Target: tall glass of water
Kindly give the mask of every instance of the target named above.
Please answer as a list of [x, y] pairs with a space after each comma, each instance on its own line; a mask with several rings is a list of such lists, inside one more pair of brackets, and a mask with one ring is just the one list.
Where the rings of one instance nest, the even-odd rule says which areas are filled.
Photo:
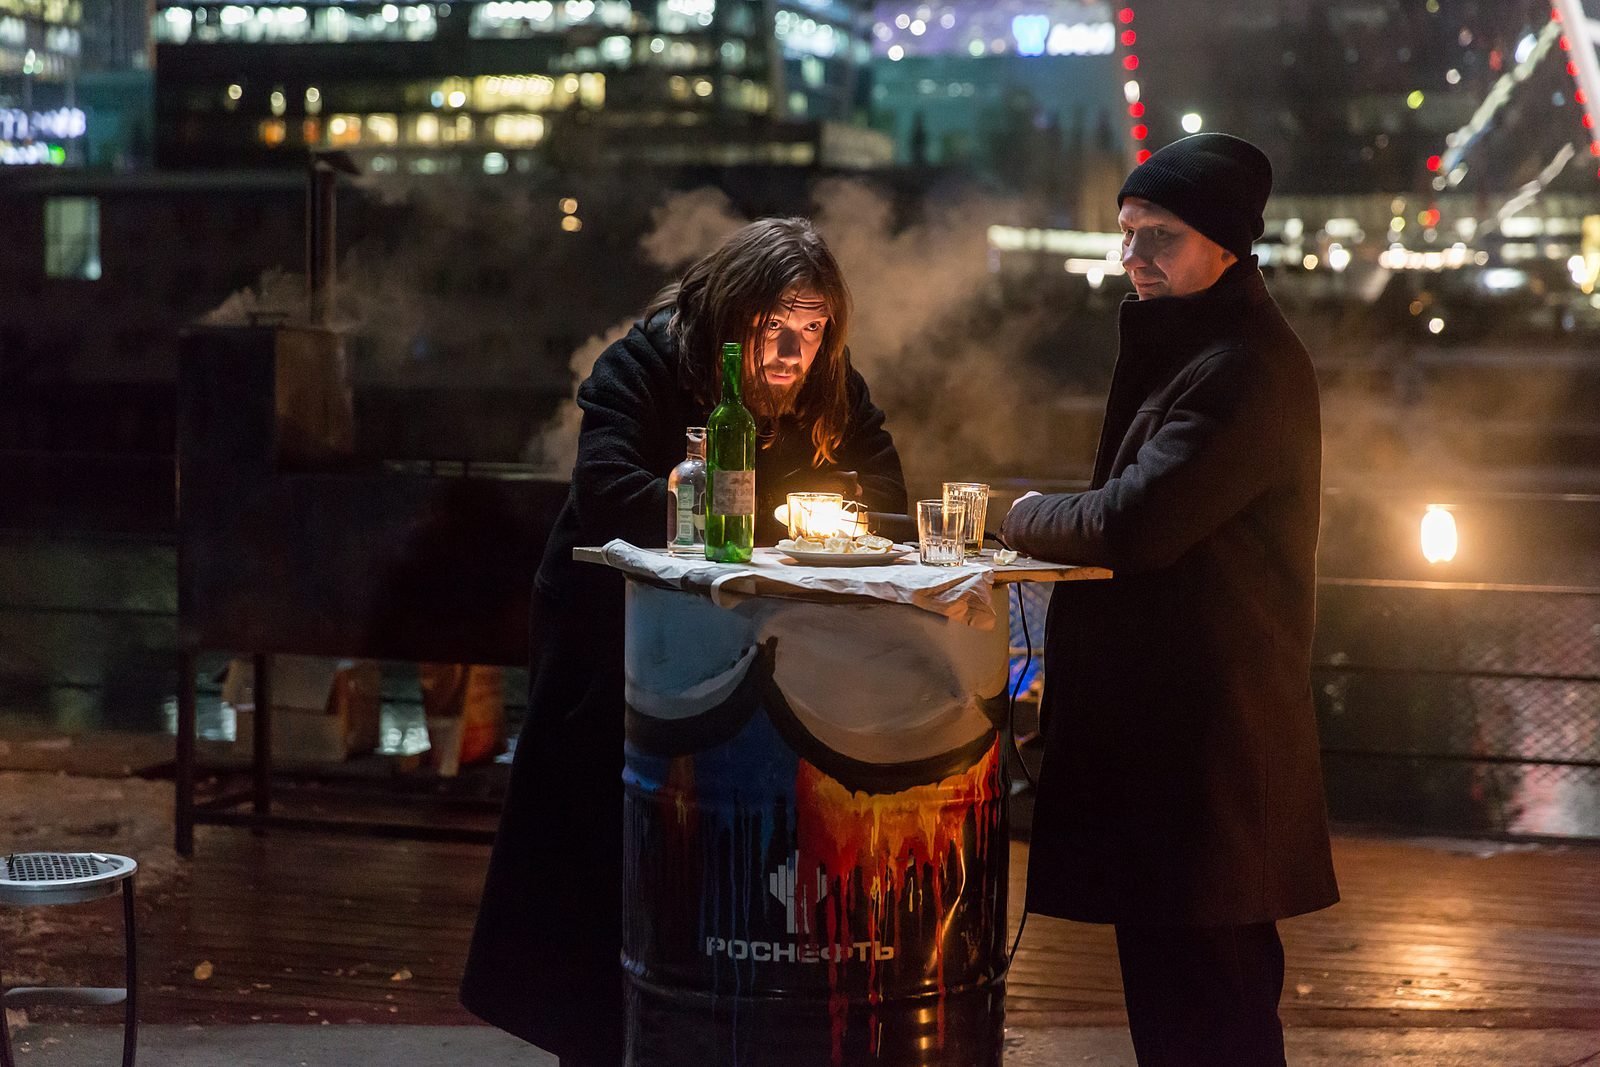
[[943, 500], [947, 503], [957, 500], [966, 504], [963, 532], [963, 551], [966, 556], [976, 556], [981, 552], [985, 526], [987, 505], [990, 488], [987, 484], [967, 482], [944, 482], [943, 487]]
[[937, 566], [955, 566], [964, 562], [963, 535], [966, 516], [965, 501], [924, 500], [916, 502], [919, 542], [919, 557], [922, 564]]

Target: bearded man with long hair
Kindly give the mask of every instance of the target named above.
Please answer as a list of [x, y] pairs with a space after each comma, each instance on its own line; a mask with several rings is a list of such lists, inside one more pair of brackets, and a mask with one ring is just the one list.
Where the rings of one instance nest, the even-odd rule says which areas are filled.
[[461, 990], [463, 1004], [484, 1020], [557, 1054], [563, 1067], [616, 1067], [623, 1062], [621, 923], [623, 684], [623, 578], [613, 570], [573, 562], [572, 549], [622, 538], [640, 547], [665, 545], [668, 473], [684, 456], [685, 427], [703, 424], [719, 398], [721, 345], [734, 340], [745, 345], [744, 398], [758, 422], [757, 540], [769, 544], [782, 533], [771, 513], [790, 491], [832, 489], [846, 492], [874, 511], [905, 514], [906, 494], [900, 459], [846, 346], [852, 301], [838, 264], [814, 227], [805, 219], [766, 219], [745, 226], [659, 294], [627, 337], [606, 349], [577, 393], [583, 416], [570, 494], [550, 537], [535, 583], [529, 701]]

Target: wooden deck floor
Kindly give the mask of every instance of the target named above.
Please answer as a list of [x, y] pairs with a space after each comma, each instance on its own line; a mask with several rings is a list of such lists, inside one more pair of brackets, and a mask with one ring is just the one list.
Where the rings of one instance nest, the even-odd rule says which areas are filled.
[[[465, 1023], [471, 1021], [454, 999], [488, 851], [481, 846], [413, 843], [280, 832], [263, 838], [232, 828], [200, 828], [196, 859], [176, 862], [140, 896], [146, 1022], [312, 1022]], [[1412, 841], [1344, 834], [1335, 843], [1344, 901], [1335, 908], [1281, 924], [1289, 962], [1282, 1014], [1291, 1027], [1476, 1026], [1600, 1029], [1600, 847], [1512, 847], [1473, 843]], [[1113, 1024], [1122, 1021], [1119, 980], [1110, 930], [1032, 917], [1009, 983], [1009, 1024], [1019, 1027]], [[2, 928], [6, 981], [110, 981], [116, 973], [118, 911], [101, 903], [9, 914]], [[1013, 845], [1013, 885], [1019, 895], [1027, 848]]]

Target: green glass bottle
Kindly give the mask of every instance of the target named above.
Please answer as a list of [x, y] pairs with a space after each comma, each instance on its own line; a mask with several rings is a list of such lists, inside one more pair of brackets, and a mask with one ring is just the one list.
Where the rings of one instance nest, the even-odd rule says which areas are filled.
[[719, 562], [748, 562], [754, 549], [756, 429], [754, 418], [741, 402], [743, 362], [742, 345], [728, 342], [722, 349], [723, 383], [721, 400], [708, 418], [706, 462], [707, 478], [705, 558]]

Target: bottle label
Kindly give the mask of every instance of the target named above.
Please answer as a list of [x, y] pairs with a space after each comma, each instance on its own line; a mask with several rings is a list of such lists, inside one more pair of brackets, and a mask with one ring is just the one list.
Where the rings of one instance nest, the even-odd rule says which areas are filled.
[[711, 498], [709, 512], [720, 515], [753, 515], [755, 510], [755, 470], [718, 470], [710, 474], [710, 488]]
[[687, 486], [683, 486], [673, 492], [675, 503], [676, 525], [675, 541], [679, 544], [688, 545], [697, 543], [695, 532], [693, 489]]

